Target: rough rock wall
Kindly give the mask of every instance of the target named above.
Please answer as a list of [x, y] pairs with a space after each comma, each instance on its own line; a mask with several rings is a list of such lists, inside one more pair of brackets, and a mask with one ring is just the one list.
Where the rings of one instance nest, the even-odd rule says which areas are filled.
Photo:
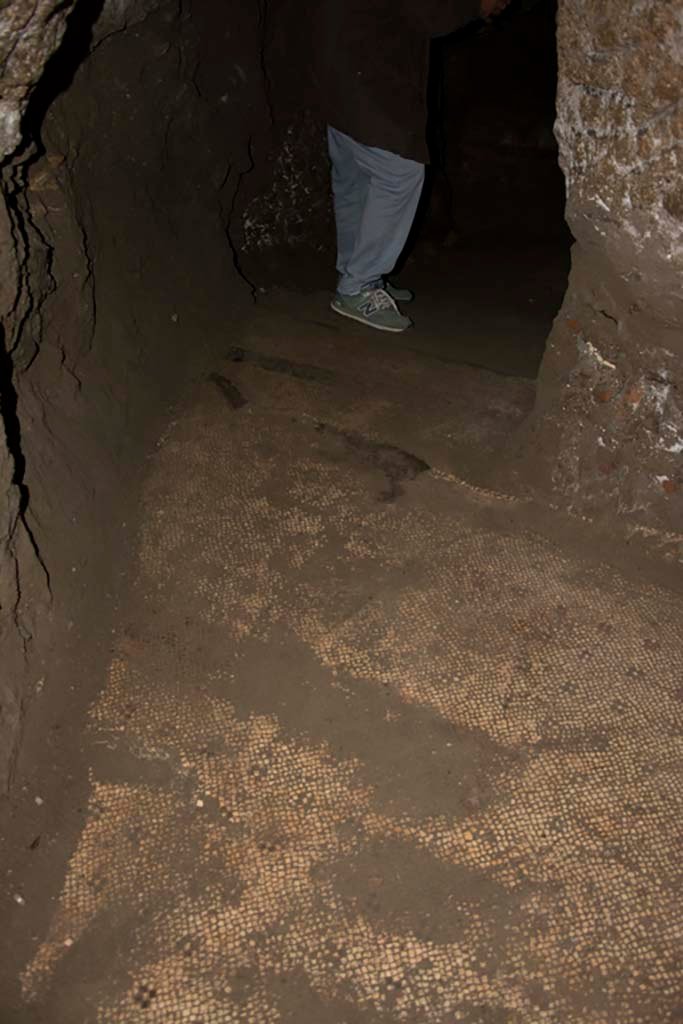
[[67, 19], [74, 1], [39, 0], [30, 4], [24, 0], [5, 0], [0, 19], [0, 159], [4, 159], [15, 151], [23, 141], [22, 120], [33, 88], [41, 76], [44, 66], [60, 44], [66, 28]]
[[45, 63], [61, 42], [71, 4], [45, 0], [36, 3], [25, 0], [12, 0], [4, 5], [0, 17], [0, 265], [0, 320], [2, 324], [0, 380], [0, 647], [2, 671], [0, 678], [0, 785], [8, 774], [21, 716], [21, 699], [28, 667], [26, 662], [36, 612], [49, 599], [48, 583], [26, 520], [27, 498], [13, 356], [35, 312], [28, 280], [31, 274], [40, 271], [32, 258], [30, 230], [24, 229], [16, 206], [23, 187], [21, 162], [12, 162], [12, 156], [23, 144], [21, 124], [31, 93], [43, 70]]
[[569, 290], [553, 329], [540, 377], [537, 406], [525, 440], [526, 475], [534, 485], [572, 511], [602, 520], [616, 517], [648, 528], [680, 530], [683, 517], [683, 198], [681, 148], [683, 128], [683, 10], [679, 0], [605, 0], [559, 0], [558, 44], [560, 61], [557, 132], [568, 193], [567, 219], [576, 240]]
[[235, 237], [246, 274], [258, 282], [281, 277], [283, 264], [282, 255], [296, 248], [301, 255], [334, 249], [334, 233], [325, 127], [317, 117], [311, 93], [312, 25], [316, 0], [268, 0], [264, 8], [262, 53], [271, 125], [271, 131], [256, 138], [252, 150], [256, 172], [246, 182], [238, 207], [241, 223]]
[[[8, 158], [3, 169], [0, 232], [1, 307], [5, 339], [1, 417], [7, 439], [0, 448], [0, 594], [2, 625], [0, 636], [0, 787], [8, 777], [25, 706], [36, 691], [56, 685], [52, 642], [86, 629], [87, 609], [99, 606], [103, 615], [118, 565], [117, 554], [126, 543], [125, 496], [143, 459], [145, 446], [188, 374], [199, 373], [212, 352], [229, 343], [231, 326], [249, 302], [249, 290], [238, 275], [228, 227], [237, 197], [252, 166], [251, 138], [268, 128], [262, 76], [258, 7], [150, 0], [77, 4], [64, 35], [69, 4], [14, 1], [9, 22], [4, 10], [0, 40], [5, 56], [0, 131]], [[43, 68], [61, 40], [57, 55]]]

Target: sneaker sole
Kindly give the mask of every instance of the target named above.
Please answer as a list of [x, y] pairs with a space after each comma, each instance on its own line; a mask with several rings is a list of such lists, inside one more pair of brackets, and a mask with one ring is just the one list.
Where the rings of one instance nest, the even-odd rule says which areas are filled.
[[402, 333], [407, 330], [412, 324], [407, 325], [404, 327], [392, 327], [371, 322], [366, 318], [361, 315], [358, 315], [339, 307], [333, 301], [329, 307], [339, 315], [360, 323], [370, 328], [390, 333]]

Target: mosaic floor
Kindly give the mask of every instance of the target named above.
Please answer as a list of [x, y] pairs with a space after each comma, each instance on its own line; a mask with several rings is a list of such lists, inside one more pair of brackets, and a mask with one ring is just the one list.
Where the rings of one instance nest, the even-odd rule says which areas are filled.
[[[91, 788], [87, 816], [49, 925], [21, 978], [25, 1006], [52, 1006], [55, 1023], [150, 1024], [371, 1024], [660, 1024], [683, 1020], [683, 599], [589, 561], [527, 529], [517, 503], [462, 484], [447, 453], [469, 433], [466, 372], [374, 348], [363, 362], [347, 363], [333, 335], [314, 346], [304, 330], [277, 345], [257, 331], [232, 351], [158, 443], [146, 487], [135, 586], [117, 631], [107, 685], [90, 710]], [[492, 379], [485, 386], [481, 446], [493, 445], [528, 399], [524, 385]]]

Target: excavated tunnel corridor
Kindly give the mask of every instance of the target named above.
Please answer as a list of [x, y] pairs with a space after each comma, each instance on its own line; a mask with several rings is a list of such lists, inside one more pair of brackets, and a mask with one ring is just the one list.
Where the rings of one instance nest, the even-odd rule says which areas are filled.
[[[680, 902], [683, 720], [683, 542], [678, 531], [678, 307], [652, 251], [628, 256], [641, 275], [629, 282], [596, 246], [607, 221], [589, 222], [567, 141], [575, 108], [565, 92], [584, 0], [560, 0], [558, 131], [574, 245], [570, 278], [562, 180], [549, 130], [557, 68], [527, 61], [555, 41], [555, 4], [515, 2], [505, 20], [440, 43], [439, 109], [445, 119], [430, 200], [397, 280], [415, 286], [414, 330], [396, 339], [340, 319], [330, 309], [330, 212], [320, 125], [299, 110], [302, 84], [284, 60], [301, 28], [286, 0], [250, 11], [197, 4], [105, 4], [88, 26], [87, 46], [45, 108], [39, 135], [7, 159], [2, 176], [9, 228], [3, 256], [14, 291], [4, 319], [17, 422], [27, 508], [10, 505], [3, 569], [18, 589], [1, 643], [9, 678], [2, 691], [6, 786], [0, 843], [4, 936], [0, 989], [1, 1024], [277, 1024], [673, 1024], [683, 1018]], [[643, 48], [682, 55], [682, 38], [632, 18]], [[26, 19], [41, 40], [61, 9], [47, 0]], [[520, 90], [497, 119], [495, 67]], [[603, 60], [632, 61], [587, 17]], [[479, 73], [476, 100], [468, 107], [466, 82]]]

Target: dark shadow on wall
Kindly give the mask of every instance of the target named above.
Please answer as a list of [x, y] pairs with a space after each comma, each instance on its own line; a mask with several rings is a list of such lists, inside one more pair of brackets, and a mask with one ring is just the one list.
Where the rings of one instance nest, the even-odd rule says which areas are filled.
[[13, 461], [13, 473], [11, 483], [20, 490], [20, 515], [24, 514], [28, 500], [28, 494], [24, 483], [25, 461], [21, 443], [21, 428], [17, 410], [18, 398], [13, 383], [13, 362], [8, 348], [5, 329], [0, 325], [0, 409], [7, 446]]

